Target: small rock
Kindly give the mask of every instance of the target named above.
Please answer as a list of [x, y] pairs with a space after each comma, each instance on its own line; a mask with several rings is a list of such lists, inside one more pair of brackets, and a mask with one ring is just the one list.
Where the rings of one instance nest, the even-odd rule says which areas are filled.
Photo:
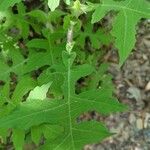
[[129, 118], [129, 122], [130, 124], [134, 124], [136, 122], [136, 118], [134, 114], [130, 114]]
[[150, 128], [150, 114], [148, 113], [146, 113], [145, 116], [144, 124], [144, 128]]
[[135, 150], [143, 150], [143, 149], [139, 147], [135, 147]]
[[141, 99], [141, 94], [139, 89], [135, 87], [129, 87], [131, 88], [127, 88], [129, 89], [127, 90], [129, 94], [128, 97], [129, 98], [135, 98], [135, 99], [138, 103]]
[[150, 143], [150, 130], [149, 129], [145, 129], [143, 132], [144, 137], [146, 142]]
[[86, 145], [84, 148], [84, 150], [92, 150], [92, 145]]
[[147, 55], [143, 54], [143, 58], [144, 60], [148, 60]]
[[146, 91], [150, 91], [150, 81], [149, 81], [146, 86], [145, 89]]
[[123, 140], [128, 140], [130, 136], [129, 133], [130, 132], [125, 131], [121, 134], [123, 135]]
[[138, 119], [137, 119], [136, 123], [137, 129], [141, 130], [142, 128], [143, 130], [143, 122], [141, 118], [140, 118]]

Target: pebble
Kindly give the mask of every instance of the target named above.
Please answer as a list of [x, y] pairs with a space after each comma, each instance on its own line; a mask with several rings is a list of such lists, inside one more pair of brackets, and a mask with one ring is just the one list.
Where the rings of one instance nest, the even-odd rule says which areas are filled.
[[134, 124], [136, 122], [136, 118], [134, 114], [131, 113], [129, 116], [129, 122], [130, 124]]
[[150, 128], [150, 114], [148, 113], [146, 113], [145, 116], [144, 124], [144, 128]]
[[129, 87], [131, 88], [127, 88], [129, 89], [127, 90], [129, 94], [127, 95], [129, 99], [130, 98], [135, 98], [137, 102], [141, 100], [141, 95], [140, 90], [136, 87]]
[[143, 149], [139, 147], [135, 147], [135, 150], [143, 150]]
[[149, 81], [146, 86], [145, 89], [146, 91], [150, 91], [150, 81]]
[[143, 122], [141, 118], [140, 118], [136, 120], [136, 125], [137, 129], [141, 130], [142, 128], [143, 130]]
[[123, 135], [123, 139], [124, 141], [129, 139], [130, 136], [128, 132], [126, 131], [124, 131], [122, 135]]

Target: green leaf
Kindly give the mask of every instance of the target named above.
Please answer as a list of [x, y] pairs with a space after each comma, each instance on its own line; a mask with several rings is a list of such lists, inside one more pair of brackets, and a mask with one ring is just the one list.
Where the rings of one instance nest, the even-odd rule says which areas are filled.
[[63, 128], [57, 125], [45, 124], [40, 124], [42, 125], [32, 127], [31, 130], [31, 135], [33, 142], [35, 142], [36, 145], [38, 145], [41, 139], [41, 138], [43, 134], [47, 141], [53, 140], [58, 136], [62, 134], [64, 130]]
[[59, 5], [60, 0], [48, 0], [48, 5], [52, 12], [53, 11], [54, 11]]
[[83, 122], [77, 122], [77, 118], [78, 119], [82, 113], [94, 110], [102, 114], [109, 114], [113, 112], [123, 111], [127, 108], [118, 102], [112, 95], [112, 89], [105, 89], [105, 86], [99, 89], [95, 88], [88, 90], [77, 95], [75, 87], [76, 83], [80, 78], [88, 76], [94, 72], [94, 68], [87, 64], [76, 66], [75, 67], [73, 63], [76, 55], [74, 52], [70, 54], [64, 51], [62, 55], [63, 59], [63, 67], [61, 66], [55, 67], [57, 72], [61, 73], [64, 77], [63, 81], [64, 81], [62, 86], [63, 94], [61, 99], [42, 100], [44, 101], [34, 99], [29, 101], [24, 102], [21, 104], [13, 111], [9, 115], [0, 118], [0, 127], [11, 128], [17, 128], [26, 130], [33, 126], [42, 124], [43, 123], [48, 123], [61, 126], [64, 128], [64, 133], [53, 141], [53, 142], [45, 145], [49, 149], [59, 149], [64, 150], [68, 148], [72, 150], [80, 150], [85, 144], [90, 143], [97, 142], [101, 140], [106, 137], [111, 135], [105, 127], [104, 125], [95, 121]]
[[31, 137], [33, 142], [37, 145], [38, 145], [41, 139], [42, 133], [42, 131], [40, 127], [39, 126], [35, 126], [31, 128]]
[[0, 5], [0, 11], [5, 11], [6, 10], [10, 7], [17, 3], [21, 2], [21, 0], [8, 0], [10, 1], [6, 0], [1, 0]]
[[46, 150], [53, 149], [64, 150], [68, 149], [73, 150], [81, 150], [83, 148], [83, 144], [87, 144], [88, 143], [101, 141], [105, 138], [112, 135], [102, 123], [99, 123], [95, 121], [89, 121], [81, 123], [80, 123], [72, 128], [72, 132], [62, 139], [60, 140], [55, 140], [51, 143], [52, 142], [46, 142], [45, 145], [40, 148], [40, 150]]
[[50, 53], [44, 52], [38, 52], [40, 53], [29, 54], [29, 57], [28, 57], [26, 65], [24, 65], [23, 75], [24, 74], [31, 72], [31, 71], [39, 69], [39, 68], [44, 66], [46, 65], [50, 65], [51, 63], [51, 57]]
[[43, 11], [41, 10], [36, 9], [38, 10], [33, 10], [27, 13], [27, 15], [32, 16], [30, 17], [38, 18], [38, 21], [44, 23], [46, 23], [48, 20], [47, 14]]
[[62, 90], [61, 86], [63, 83], [63, 79], [64, 79], [62, 74], [58, 73], [52, 73], [50, 69], [45, 70], [47, 71], [43, 71], [43, 73], [39, 76], [38, 81], [39, 85], [42, 85], [48, 83], [50, 81], [52, 81], [50, 88], [50, 92], [56, 97], [58, 97], [62, 95]]
[[13, 129], [13, 134], [12, 139], [15, 149], [16, 150], [22, 150], [23, 148], [24, 143], [25, 133], [23, 130], [15, 129]]
[[23, 77], [17, 85], [14, 91], [11, 99], [13, 102], [13, 103], [17, 104], [21, 102], [23, 98], [24, 95], [28, 93], [29, 90], [31, 90], [37, 86], [37, 82], [32, 79], [33, 78], [28, 77], [24, 77], [24, 79]]
[[104, 29], [100, 28], [95, 32], [93, 30], [93, 26], [89, 20], [87, 21], [89, 22], [85, 22], [87, 23], [83, 25], [84, 32], [83, 30], [83, 32], [79, 31], [76, 36], [77, 36], [77, 40], [76, 40], [77, 42], [76, 43], [82, 47], [84, 49], [86, 42], [86, 41], [87, 36], [90, 40], [92, 47], [96, 49], [99, 49], [102, 45], [106, 45], [110, 44], [111, 41], [112, 43], [112, 38], [113, 40], [112, 36], [104, 31]]
[[27, 22], [25, 17], [23, 16], [25, 16], [26, 8], [24, 4], [23, 3], [19, 3], [17, 6], [18, 13], [15, 17], [17, 18], [15, 18], [16, 22], [15, 22], [17, 27], [20, 29], [20, 35], [25, 39], [28, 37], [29, 33], [29, 23]]
[[53, 140], [57, 137], [61, 135], [64, 131], [63, 127], [57, 125], [46, 124], [42, 125], [42, 128], [41, 128], [43, 132], [44, 137], [48, 140], [51, 141], [49, 140]]
[[[13, 48], [15, 47], [9, 47], [9, 50], [6, 54], [7, 55], [2, 58], [4, 59], [0, 59], [0, 66], [1, 70], [0, 75], [0, 80], [4, 81], [8, 81], [10, 77], [10, 73], [13, 72], [19, 75], [21, 75], [23, 72], [23, 66], [26, 61], [25, 60], [21, 54], [19, 50], [20, 49]], [[12, 60], [13, 64], [11, 67], [8, 65], [7, 60], [9, 60], [9, 58]], [[11, 51], [10, 49], [11, 48]], [[2, 52], [1, 53], [2, 55]]]
[[[0, 124], [0, 127], [4, 125], [6, 129], [7, 128], [17, 128], [26, 130], [33, 126], [39, 125], [43, 123], [58, 123], [57, 121], [59, 120], [60, 122], [64, 119], [62, 115], [65, 115], [66, 113], [66, 106], [67, 106], [64, 102], [56, 100], [54, 101], [46, 100], [40, 101], [42, 100], [32, 100], [21, 103], [14, 111], [13, 111], [8, 115], [0, 119], [0, 123], [3, 120], [3, 122], [4, 123]], [[55, 117], [49, 117], [52, 116], [55, 115]]]
[[6, 83], [0, 91], [0, 107], [3, 106], [3, 105], [6, 101], [7, 103], [9, 99], [10, 99], [9, 96], [10, 87], [9, 83], [10, 82]]
[[72, 0], [64, 0], [67, 5], [70, 5], [71, 1]]
[[32, 40], [31, 40], [25, 45], [29, 48], [34, 48], [43, 49], [47, 49], [49, 45], [48, 46], [48, 41], [45, 39], [34, 39]]
[[7, 141], [8, 133], [7, 129], [3, 128], [0, 128], [0, 137], [1, 143], [6, 143]]
[[150, 18], [150, 12], [149, 7], [150, 9], [150, 3], [145, 0], [128, 0], [120, 1], [106, 0], [108, 1], [102, 0], [102, 2], [96, 9], [93, 15], [92, 19], [92, 23], [94, 23], [102, 19], [109, 11], [113, 10], [118, 11], [118, 13], [116, 17], [114, 24], [113, 22], [113, 27], [112, 34], [116, 39], [115, 45], [119, 50], [120, 61], [120, 65], [122, 65], [127, 58], [133, 48], [135, 44], [136, 39], [135, 38], [136, 31], [135, 27], [142, 17], [143, 18]]
[[39, 99], [42, 100], [46, 99], [46, 95], [48, 91], [48, 90], [50, 87], [52, 83], [51, 82], [46, 84], [45, 84], [40, 87], [38, 86], [36, 87], [30, 92], [28, 97], [27, 100], [35, 99]]

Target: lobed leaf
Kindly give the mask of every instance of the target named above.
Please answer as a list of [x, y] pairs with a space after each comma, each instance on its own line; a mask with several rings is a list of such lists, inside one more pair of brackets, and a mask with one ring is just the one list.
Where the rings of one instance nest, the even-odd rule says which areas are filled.
[[93, 15], [92, 19], [92, 23], [94, 23], [102, 19], [106, 14], [112, 10], [118, 11], [118, 13], [114, 22], [113, 25], [112, 35], [116, 38], [115, 46], [119, 49], [120, 63], [121, 66], [127, 58], [134, 46], [136, 41], [135, 36], [136, 32], [136, 28], [135, 27], [142, 17], [143, 18], [150, 18], [150, 13], [149, 9], [150, 7], [150, 3], [145, 0], [126, 0], [122, 1], [106, 0], [108, 1], [103, 0], [102, 1], [96, 9]]
[[97, 142], [102, 139], [106, 137], [111, 135], [106, 128], [102, 124], [95, 121], [83, 122], [77, 122], [77, 120], [81, 114], [85, 112], [94, 110], [102, 114], [108, 114], [112, 112], [116, 112], [125, 110], [127, 108], [116, 100], [112, 96], [112, 89], [102, 89], [104, 88], [88, 90], [79, 94], [76, 94], [75, 89], [76, 82], [81, 78], [89, 75], [95, 71], [93, 67], [87, 64], [76, 66], [72, 65], [76, 56], [75, 53], [68, 54], [67, 52], [63, 51], [62, 55], [63, 61], [63, 67], [57, 67], [56, 71], [60, 73], [64, 76], [64, 81], [62, 87], [63, 93], [63, 97], [60, 99], [43, 100], [43, 101], [36, 99], [32, 99], [22, 103], [13, 111], [8, 115], [4, 117], [0, 118], [0, 127], [11, 128], [17, 128], [26, 130], [33, 126], [37, 126], [44, 123], [48, 123], [54, 125], [58, 125], [64, 128], [63, 134], [57, 137], [53, 142], [45, 145], [50, 149], [60, 149], [65, 150], [67, 148], [73, 150], [80, 150], [85, 144], [90, 143]]

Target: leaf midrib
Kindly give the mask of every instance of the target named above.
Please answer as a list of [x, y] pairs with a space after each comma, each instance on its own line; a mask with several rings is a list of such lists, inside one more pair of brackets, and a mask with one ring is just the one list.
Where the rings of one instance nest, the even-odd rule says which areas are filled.
[[125, 19], [124, 32], [123, 46], [123, 51], [125, 48], [127, 35], [127, 22], [128, 24], [127, 20], [127, 16], [126, 11], [123, 10], [124, 17]]
[[40, 114], [44, 112], [51, 111], [62, 107], [63, 106], [67, 105], [67, 103], [64, 103], [64, 104], [51, 108], [46, 109], [42, 110], [32, 113], [30, 113], [30, 114], [19, 117], [9, 120], [5, 123], [9, 124], [8, 123], [13, 121], [13, 122], [24, 118], [29, 117]]
[[[70, 86], [71, 80], [71, 66], [70, 68], [71, 61], [69, 58], [68, 60], [67, 75], [67, 90], [68, 88], [67, 93], [67, 103], [66, 104], [68, 105], [68, 109], [69, 123], [69, 130], [70, 134], [69, 132], [68, 134], [62, 141], [59, 145], [56, 146], [54, 150], [56, 150], [70, 137], [71, 137], [71, 141], [73, 148], [73, 150], [75, 150], [75, 148], [73, 136], [72, 130], [73, 130], [72, 124], [71, 109], [71, 102], [72, 104], [71, 99], [71, 84]], [[70, 147], [67, 149], [70, 149], [71, 145]]]
[[[77, 99], [81, 101], [84, 101], [90, 104], [93, 103], [101, 104], [99, 103], [104, 104], [109, 106], [109, 103], [107, 103], [101, 100], [102, 101], [97, 101], [96, 98], [92, 100], [91, 100], [87, 98], [82, 98], [76, 97], [72, 97], [73, 99]], [[113, 105], [112, 107], [116, 108], [117, 107]], [[78, 102], [77, 100], [76, 102]], [[109, 101], [108, 100], [108, 102], [109, 102]]]
[[68, 107], [69, 119], [69, 127], [71, 139], [72, 144], [73, 148], [73, 150], [75, 150], [74, 142], [72, 130], [72, 124], [71, 109], [71, 87], [70, 89], [71, 84], [70, 86], [71, 80], [71, 70], [70, 66], [71, 62], [71, 59], [68, 59], [68, 64], [67, 79], [68, 93], [67, 94], [68, 98], [67, 96], [68, 100], [67, 98]]

